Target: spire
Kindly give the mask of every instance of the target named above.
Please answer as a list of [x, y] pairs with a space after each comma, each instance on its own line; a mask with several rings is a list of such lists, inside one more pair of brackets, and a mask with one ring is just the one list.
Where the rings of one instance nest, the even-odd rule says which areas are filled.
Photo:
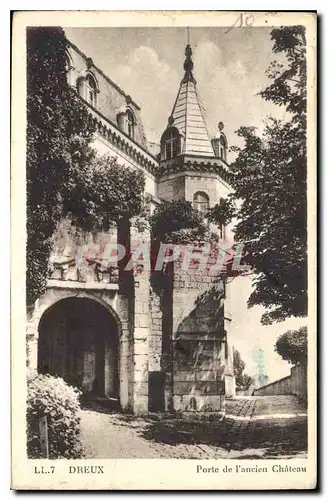
[[192, 71], [193, 71], [192, 50], [188, 43], [185, 50], [186, 58], [184, 64], [184, 68], [185, 72], [183, 80], [181, 82], [178, 94], [171, 114], [168, 123], [168, 127], [172, 126], [177, 128], [182, 138], [181, 154], [189, 154], [193, 155], [214, 157], [214, 153], [205, 122], [203, 114], [203, 110], [200, 104], [195, 80]]

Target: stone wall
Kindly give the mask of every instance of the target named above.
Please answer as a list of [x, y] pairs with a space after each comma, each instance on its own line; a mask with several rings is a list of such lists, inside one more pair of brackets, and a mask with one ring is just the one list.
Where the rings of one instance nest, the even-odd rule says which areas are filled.
[[304, 399], [306, 399], [307, 395], [307, 371], [305, 366], [300, 365], [296, 365], [291, 368], [291, 374], [288, 376], [280, 379], [264, 386], [254, 390], [254, 395], [259, 396], [282, 395], [290, 395], [292, 394]]
[[160, 181], [158, 184], [158, 195], [162, 200], [169, 201], [173, 201], [181, 199], [185, 199], [185, 176], [180, 174], [171, 174], [173, 175], [168, 175], [161, 177]]
[[[191, 261], [187, 269], [183, 269], [182, 261], [183, 256], [171, 265], [171, 277], [172, 281], [171, 298], [172, 309], [171, 314], [171, 346], [167, 348], [171, 356], [171, 365], [167, 364], [166, 375], [166, 390], [171, 392], [174, 410], [185, 415], [190, 414], [207, 416], [212, 413], [217, 414], [224, 413], [225, 403], [225, 375], [228, 356], [225, 331], [224, 304], [224, 279], [215, 274], [210, 275], [210, 266], [216, 262], [216, 255], [215, 250], [210, 256], [208, 262], [209, 267], [205, 269], [200, 268], [198, 260]], [[199, 253], [202, 248], [200, 244]]]
[[[29, 319], [27, 338], [29, 345], [31, 367], [36, 370], [39, 329], [39, 323], [45, 311], [53, 305], [69, 297], [92, 299], [105, 307], [117, 324], [118, 334], [119, 380], [119, 397], [121, 408], [137, 415], [153, 411], [176, 411], [185, 414], [201, 414], [220, 413], [224, 411], [226, 381], [232, 373], [226, 335], [230, 325], [228, 314], [228, 293], [226, 297], [224, 279], [210, 272], [217, 259], [217, 247], [210, 256], [205, 271], [199, 265], [199, 255], [194, 255], [186, 270], [182, 264], [183, 254], [179, 260], [166, 268], [165, 272], [151, 272], [135, 262], [128, 271], [124, 269], [130, 257], [128, 253], [115, 270], [115, 281], [99, 278], [92, 267], [81, 280], [73, 265], [64, 274], [58, 266], [49, 282], [47, 292], [38, 301]], [[72, 260], [80, 245], [88, 243], [95, 246], [95, 252], [85, 255], [96, 261], [96, 252], [106, 242], [119, 241], [132, 250], [139, 244], [148, 244], [150, 236], [147, 230], [141, 233], [134, 227], [119, 227], [118, 233], [114, 229], [110, 234], [80, 235], [81, 241], [76, 241], [78, 235], [64, 220], [56, 236], [56, 250], [52, 262], [58, 264]], [[91, 348], [84, 356], [83, 369], [83, 384], [90, 388], [94, 381], [94, 353]], [[104, 365], [106, 390], [110, 396], [113, 376], [109, 366], [111, 353], [107, 352]], [[199, 245], [200, 254], [203, 248]]]
[[[149, 270], [139, 273], [137, 267], [126, 272], [121, 268], [115, 268], [115, 280], [98, 278], [94, 265], [90, 265], [90, 270], [81, 277], [76, 268], [75, 257], [79, 247], [89, 243], [90, 252], [86, 251], [82, 258], [88, 262], [88, 256], [93, 261], [101, 258], [101, 250], [106, 242], [112, 242], [116, 240], [116, 231], [111, 234], [80, 235], [80, 240], [67, 221], [63, 221], [55, 237], [55, 249], [52, 259], [53, 269], [52, 278], [48, 280], [48, 287], [46, 292], [36, 303], [34, 308], [30, 311], [27, 328], [28, 362], [31, 369], [37, 371], [38, 362], [39, 324], [45, 312], [54, 305], [68, 298], [82, 298], [97, 302], [105, 308], [116, 323], [118, 331], [119, 395], [121, 409], [133, 411], [136, 415], [148, 412], [148, 363], [150, 320], [149, 312], [150, 292]], [[94, 376], [89, 373], [92, 368], [94, 354], [90, 350], [84, 360], [84, 377], [85, 387], [90, 385]], [[131, 248], [140, 243], [148, 241], [148, 233], [139, 234], [136, 229], [132, 229], [128, 244]], [[104, 364], [105, 376], [105, 383], [109, 394], [112, 381], [112, 374], [109, 369], [110, 354], [109, 352]], [[126, 241], [126, 236], [118, 231], [118, 242]], [[62, 266], [67, 266], [66, 270], [62, 271]], [[96, 246], [92, 251], [92, 244]], [[95, 316], [94, 323], [98, 322]], [[125, 259], [123, 266], [127, 263]]]

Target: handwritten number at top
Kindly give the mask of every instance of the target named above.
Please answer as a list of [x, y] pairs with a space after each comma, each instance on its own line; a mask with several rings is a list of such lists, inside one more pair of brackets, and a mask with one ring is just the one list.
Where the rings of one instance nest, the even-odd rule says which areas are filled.
[[235, 22], [225, 33], [226, 34], [230, 32], [233, 28], [238, 27], [238, 28], [245, 27], [250, 27], [253, 25], [254, 21], [254, 16], [252, 15], [244, 15], [242, 12], [238, 17]]

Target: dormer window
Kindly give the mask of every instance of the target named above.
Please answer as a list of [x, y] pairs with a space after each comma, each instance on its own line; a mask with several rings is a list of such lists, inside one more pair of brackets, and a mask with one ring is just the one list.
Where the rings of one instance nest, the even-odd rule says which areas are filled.
[[125, 122], [125, 131], [128, 135], [130, 137], [134, 140], [135, 119], [133, 113], [128, 109], [126, 113]]
[[212, 139], [212, 146], [216, 157], [220, 158], [225, 161], [227, 161], [227, 156], [228, 144], [226, 136], [223, 131], [225, 125], [221, 122], [219, 122], [218, 127], [218, 132], [215, 138]]
[[227, 141], [225, 136], [222, 132], [220, 138], [220, 157], [224, 160], [226, 161], [227, 151]]
[[205, 215], [208, 211], [209, 207], [209, 198], [207, 194], [203, 192], [197, 192], [194, 194], [193, 201], [193, 205], [194, 209], [201, 213]]
[[73, 73], [74, 69], [71, 57], [68, 51], [67, 51], [65, 55], [65, 66], [67, 81], [69, 85], [73, 86]]
[[81, 77], [77, 82], [77, 90], [80, 96], [88, 102], [91, 106], [96, 107], [97, 105], [97, 99], [98, 87], [95, 79], [92, 74], [87, 74], [86, 77]]
[[161, 142], [161, 160], [168, 160], [173, 158], [180, 154], [181, 148], [181, 144], [179, 132], [176, 128], [171, 128], [166, 130], [162, 137]]
[[126, 106], [122, 106], [118, 111], [117, 116], [117, 123], [120, 130], [121, 130], [130, 137], [130, 138], [134, 140], [135, 138], [136, 124], [137, 124], [136, 120], [135, 115], [131, 108]]
[[88, 103], [94, 107], [96, 107], [96, 94], [97, 90], [95, 81], [93, 77], [89, 74], [88, 76], [87, 74], [85, 85], [86, 89], [86, 95], [85, 97]]

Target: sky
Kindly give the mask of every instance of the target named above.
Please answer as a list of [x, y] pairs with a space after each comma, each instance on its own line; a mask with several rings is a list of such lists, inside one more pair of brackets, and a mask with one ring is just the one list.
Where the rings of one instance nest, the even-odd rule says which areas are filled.
[[[193, 52], [194, 73], [210, 136], [217, 134], [217, 125], [221, 120], [225, 125], [224, 131], [230, 145], [242, 145], [235, 132], [241, 126], [255, 126], [262, 131], [263, 121], [268, 115], [283, 118], [284, 109], [265, 101], [257, 94], [270, 83], [266, 73], [270, 62], [278, 58], [272, 51], [272, 42], [270, 38], [270, 28], [258, 27], [228, 29], [220, 27], [190, 28], [189, 37]], [[92, 58], [95, 64], [127, 93], [141, 108], [142, 119], [148, 141], [159, 145], [161, 135], [165, 129], [176, 98], [181, 80], [184, 74], [183, 65], [185, 57], [184, 53], [188, 35], [186, 28], [65, 28], [66, 36], [88, 56]], [[256, 349], [263, 349], [266, 372], [271, 382], [290, 373], [290, 365], [273, 351], [277, 336], [289, 329], [295, 329], [307, 323], [305, 319], [295, 318], [269, 326], [261, 326], [260, 319], [265, 310], [259, 306], [248, 309], [246, 303], [251, 291], [251, 278], [236, 278], [232, 286], [233, 341], [246, 364], [246, 372], [253, 377], [258, 369], [252, 355]]]
[[[270, 61], [277, 58], [272, 52], [272, 43], [270, 37], [270, 28], [234, 28], [227, 32], [225, 27], [190, 28], [189, 37], [193, 52], [194, 73], [201, 102], [205, 110], [205, 115], [209, 132], [213, 137], [217, 132], [217, 125], [220, 120], [225, 124], [225, 132], [230, 144], [239, 144], [238, 139], [234, 132], [242, 125], [260, 126], [264, 117], [270, 114], [280, 117], [283, 115], [283, 109], [265, 101], [256, 94], [266, 87], [269, 81], [265, 73]], [[148, 141], [158, 143], [165, 128], [176, 98], [180, 82], [184, 74], [183, 66], [187, 41], [187, 28], [65, 28], [67, 37], [74, 43], [88, 56], [141, 107], [142, 117]]]
[[255, 306], [250, 309], [245, 305], [252, 290], [252, 281], [251, 277], [239, 277], [234, 280], [232, 284], [232, 299], [231, 303], [232, 323], [232, 340], [235, 348], [240, 352], [242, 357], [246, 364], [245, 372], [252, 376], [258, 375], [258, 365], [255, 356], [256, 350], [262, 349], [265, 369], [270, 381], [271, 382], [290, 374], [290, 364], [282, 359], [274, 350], [274, 345], [279, 335], [290, 329], [297, 329], [307, 324], [306, 318], [290, 318], [285, 321], [266, 326], [263, 326], [260, 321], [262, 314], [267, 310], [261, 306]]

